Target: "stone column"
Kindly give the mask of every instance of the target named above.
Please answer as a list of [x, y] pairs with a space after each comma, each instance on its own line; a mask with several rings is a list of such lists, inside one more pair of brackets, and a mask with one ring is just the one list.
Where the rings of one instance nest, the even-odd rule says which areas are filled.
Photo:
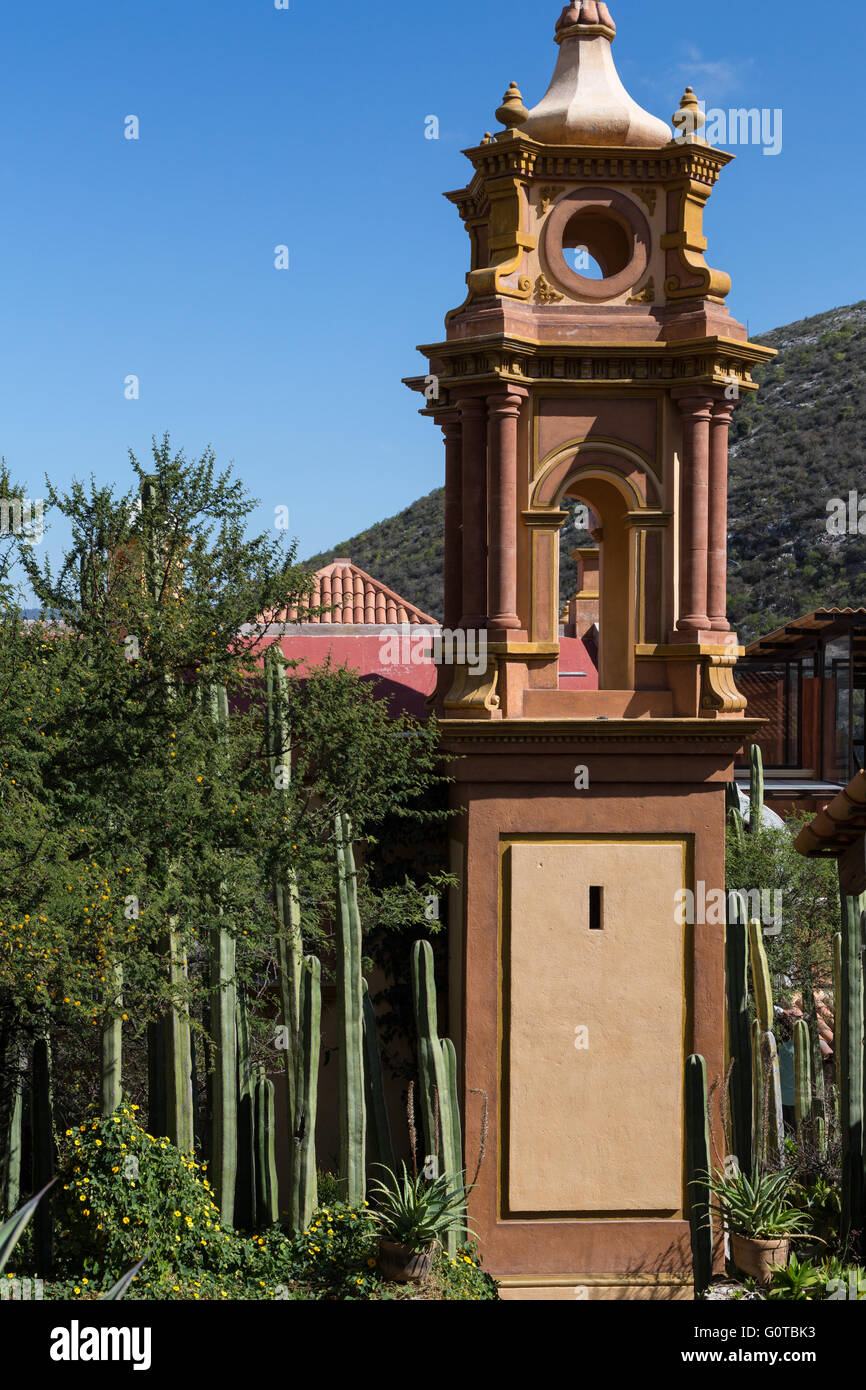
[[682, 496], [683, 500], [681, 567], [681, 616], [677, 624], [678, 631], [698, 633], [708, 629], [707, 599], [709, 441], [713, 402], [709, 397], [688, 396], [678, 399], [677, 404], [683, 416]]
[[463, 554], [462, 475], [462, 427], [459, 415], [455, 411], [440, 422], [445, 442], [445, 502], [444, 565], [444, 627], [452, 631], [459, 625], [462, 612]]
[[490, 608], [489, 627], [502, 632], [521, 628], [517, 612], [517, 478], [518, 420], [525, 391], [510, 390], [500, 396], [492, 396], [488, 399], [490, 492], [489, 514], [490, 554]]
[[460, 401], [462, 478], [462, 614], [459, 626], [466, 629], [479, 629], [487, 626], [487, 501], [486, 399], [479, 397], [466, 397]]
[[733, 411], [733, 402], [721, 400], [714, 403], [710, 435], [709, 468], [708, 578], [708, 613], [711, 629], [722, 632], [731, 631], [726, 615], [727, 595], [727, 499], [728, 477], [728, 434]]

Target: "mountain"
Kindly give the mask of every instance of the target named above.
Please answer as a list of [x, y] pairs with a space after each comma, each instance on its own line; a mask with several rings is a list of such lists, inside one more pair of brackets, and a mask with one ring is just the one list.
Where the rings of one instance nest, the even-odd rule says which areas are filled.
[[[781, 627], [785, 621], [821, 606], [866, 607], [866, 307], [866, 300], [782, 327], [755, 339], [778, 350], [777, 359], [755, 373], [761, 391], [744, 399], [736, 411], [731, 429], [729, 532], [729, 615], [744, 642]], [[316, 568], [344, 555], [432, 615], [442, 615], [444, 490], [439, 488], [401, 512], [306, 562]], [[863, 534], [833, 535], [828, 530], [828, 504], [863, 489]], [[562, 537], [561, 592], [563, 603], [574, 589], [575, 575], [569, 552], [583, 541], [583, 534], [566, 523]]]

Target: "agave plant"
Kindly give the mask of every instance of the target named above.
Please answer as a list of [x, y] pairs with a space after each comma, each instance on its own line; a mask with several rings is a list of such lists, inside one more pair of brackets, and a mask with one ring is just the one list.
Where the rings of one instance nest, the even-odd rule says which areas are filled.
[[0, 1274], [2, 1274], [14, 1249], [29, 1223], [42, 1197], [57, 1180], [55, 1178], [0, 1227]]
[[814, 1300], [822, 1296], [825, 1285], [825, 1280], [820, 1269], [809, 1260], [799, 1261], [796, 1254], [792, 1254], [787, 1266], [773, 1271], [772, 1286], [767, 1296], [771, 1300], [791, 1300], [795, 1301]]
[[707, 1188], [714, 1199], [712, 1206], [724, 1220], [731, 1233], [748, 1239], [771, 1240], [803, 1233], [809, 1226], [805, 1215], [791, 1206], [788, 1195], [793, 1175], [786, 1171], [771, 1174], [761, 1170], [754, 1173], [751, 1178], [740, 1172], [727, 1176], [706, 1172], [700, 1174], [698, 1180]]
[[373, 1165], [383, 1170], [384, 1178], [371, 1183], [370, 1194], [375, 1204], [371, 1212], [383, 1238], [416, 1251], [424, 1251], [451, 1233], [473, 1234], [461, 1218], [465, 1200], [462, 1184], [455, 1184], [454, 1175], [447, 1173], [429, 1181], [421, 1175], [410, 1177], [405, 1163], [402, 1163], [402, 1177], [384, 1165]]

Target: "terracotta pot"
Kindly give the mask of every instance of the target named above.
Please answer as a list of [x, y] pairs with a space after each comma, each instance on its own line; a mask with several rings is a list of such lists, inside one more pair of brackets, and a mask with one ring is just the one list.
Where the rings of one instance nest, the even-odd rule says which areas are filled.
[[791, 1238], [762, 1239], [750, 1238], [731, 1234], [731, 1251], [733, 1260], [738, 1269], [744, 1274], [755, 1279], [760, 1286], [770, 1284], [774, 1268], [783, 1268], [788, 1264], [791, 1242]]
[[379, 1268], [384, 1278], [393, 1282], [422, 1284], [426, 1283], [431, 1270], [435, 1254], [435, 1244], [416, 1252], [411, 1247], [381, 1238], [379, 1244]]

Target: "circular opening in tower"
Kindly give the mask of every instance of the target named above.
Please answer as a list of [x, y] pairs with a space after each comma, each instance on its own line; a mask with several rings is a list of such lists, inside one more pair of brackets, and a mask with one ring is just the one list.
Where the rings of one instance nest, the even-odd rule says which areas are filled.
[[566, 263], [578, 274], [594, 280], [606, 279], [617, 275], [627, 267], [633, 255], [633, 235], [630, 227], [608, 208], [586, 208], [575, 214], [567, 223], [562, 240]]
[[594, 186], [577, 189], [555, 205], [546, 221], [541, 238], [542, 263], [549, 278], [576, 298], [598, 302], [613, 299], [630, 291], [647, 271], [652, 234], [646, 219], [632, 199], [615, 190]]

